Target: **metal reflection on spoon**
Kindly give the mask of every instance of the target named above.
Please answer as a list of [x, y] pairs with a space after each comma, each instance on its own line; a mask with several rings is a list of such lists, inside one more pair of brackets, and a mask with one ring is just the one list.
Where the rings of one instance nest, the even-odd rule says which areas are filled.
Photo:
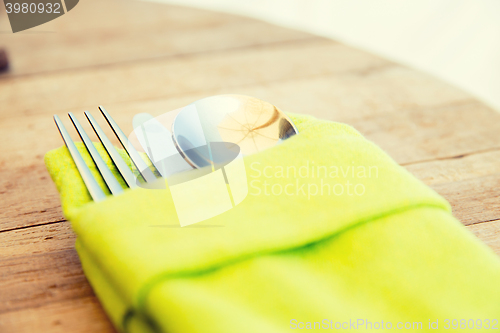
[[[234, 151], [238, 150], [245, 156], [265, 150], [298, 133], [297, 129], [290, 118], [275, 106], [259, 99], [241, 95], [218, 95], [205, 98], [195, 102], [182, 109], [177, 115], [172, 126], [173, 140], [179, 152], [191, 166], [198, 168], [226, 162], [229, 157], [234, 155]], [[237, 149], [232, 145], [238, 145]]]

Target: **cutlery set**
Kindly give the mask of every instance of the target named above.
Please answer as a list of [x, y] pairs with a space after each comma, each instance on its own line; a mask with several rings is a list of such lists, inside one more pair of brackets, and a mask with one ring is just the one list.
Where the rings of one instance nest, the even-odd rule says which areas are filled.
[[[200, 100], [178, 110], [171, 124], [161, 124], [162, 117], [155, 118], [146, 114], [138, 114], [133, 121], [135, 130], [132, 134], [137, 138], [146, 154], [141, 155], [104, 107], [99, 106], [100, 111], [118, 139], [121, 145], [130, 158], [138, 173], [134, 174], [93, 116], [87, 111], [83, 112], [120, 175], [130, 189], [156, 182], [159, 177], [167, 177], [173, 174], [206, 167], [211, 167], [213, 171], [220, 165], [228, 162], [238, 156], [245, 156], [269, 148], [298, 133], [291, 119], [273, 105], [252, 97], [237, 95], [219, 95]], [[106, 196], [81, 155], [67, 130], [58, 116], [54, 115], [55, 122], [73, 160], [93, 200], [98, 201], [104, 200]], [[73, 113], [68, 113], [69, 117], [110, 192], [114, 195], [120, 195], [124, 190], [97, 150], [89, 137]]]

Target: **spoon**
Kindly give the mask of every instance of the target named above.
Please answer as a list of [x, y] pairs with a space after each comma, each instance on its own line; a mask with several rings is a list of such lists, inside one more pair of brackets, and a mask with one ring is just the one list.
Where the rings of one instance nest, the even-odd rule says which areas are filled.
[[240, 154], [245, 156], [259, 152], [272, 147], [284, 140], [298, 133], [297, 129], [290, 118], [275, 106], [269, 103], [250, 96], [236, 95], [216, 95], [199, 100], [181, 109], [175, 118], [172, 125], [172, 138], [177, 149], [184, 159], [194, 168], [199, 168], [211, 165], [227, 163]]

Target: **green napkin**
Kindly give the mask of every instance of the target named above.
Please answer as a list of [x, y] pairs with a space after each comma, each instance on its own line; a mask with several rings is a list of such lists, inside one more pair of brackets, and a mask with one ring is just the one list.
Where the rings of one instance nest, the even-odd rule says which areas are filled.
[[[426, 330], [431, 324], [443, 329], [454, 320], [481, 320], [484, 327], [500, 317], [500, 260], [493, 252], [474, 237], [453, 217], [448, 203], [398, 165], [379, 148], [347, 125], [317, 120], [307, 116], [291, 116], [301, 133], [270, 149], [244, 158], [249, 187], [248, 197], [226, 213], [181, 229], [169, 190], [134, 189], [97, 203], [92, 202], [65, 146], [49, 152], [45, 157], [46, 165], [61, 195], [62, 207], [77, 236], [76, 246], [86, 275], [112, 321], [122, 332], [181, 332], [226, 333], [287, 332], [291, 329], [311, 328], [320, 329], [369, 329], [419, 325]], [[111, 163], [100, 146], [96, 145], [111, 167]], [[92, 169], [91, 159], [86, 156], [87, 162]], [[83, 146], [78, 147], [86, 155]]]

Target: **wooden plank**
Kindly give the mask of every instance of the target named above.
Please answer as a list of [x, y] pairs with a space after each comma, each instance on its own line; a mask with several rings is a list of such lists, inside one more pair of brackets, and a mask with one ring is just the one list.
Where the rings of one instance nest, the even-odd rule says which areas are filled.
[[38, 307], [50, 303], [58, 302], [64, 299], [71, 299], [91, 296], [93, 293], [84, 276], [81, 268], [79, 259], [74, 248], [75, 236], [72, 232], [68, 222], [59, 223], [5, 232], [0, 233], [0, 242], [2, 251], [0, 253], [0, 289], [2, 293], [2, 301], [0, 305], [0, 313], [12, 311], [30, 307]]
[[112, 325], [107, 318], [84, 275], [76, 252], [74, 248], [75, 236], [68, 222], [60, 222], [55, 224], [45, 225], [0, 233], [0, 290], [1, 294], [0, 311], [0, 329], [1, 333], [12, 332], [114, 332]]
[[500, 219], [500, 172], [489, 176], [444, 184], [431, 186], [449, 201], [453, 208], [454, 215], [465, 225]]
[[497, 175], [500, 170], [500, 150], [495, 150], [487, 152], [478, 152], [467, 155], [463, 155], [452, 158], [407, 165], [404, 167], [428, 185], [437, 187], [442, 184], [474, 180], [480, 178], [492, 175]]
[[[204, 52], [209, 52], [311, 38], [310, 34], [273, 26], [248, 18], [213, 12], [140, 1], [83, 0], [70, 12], [52, 21], [24, 32], [14, 34], [2, 33], [2, 47], [6, 48], [9, 54], [11, 68], [10, 72], [1, 76], [13, 76], [86, 67], [92, 67], [144, 59], [149, 59]], [[11, 31], [5, 11], [1, 10], [0, 15], [0, 31]]]
[[461, 157], [409, 165], [405, 167], [424, 182], [430, 186], [449, 201], [452, 206], [454, 215], [465, 225], [469, 225], [494, 220], [500, 219], [500, 149], [491, 152], [477, 153]]
[[86, 69], [42, 74], [34, 76], [6, 78], [0, 81], [0, 103], [10, 107], [1, 111], [0, 119], [10, 117], [14, 114], [29, 116], [36, 114], [52, 114], [75, 108], [83, 109], [94, 108], [99, 104], [123, 103], [168, 98], [175, 95], [218, 89], [228, 92], [237, 90], [242, 86], [316, 75], [325, 75], [342, 72], [367, 69], [388, 64], [386, 61], [342, 45], [322, 40], [306, 41], [241, 50], [186, 56], [173, 59], [162, 59]]
[[103, 333], [111, 333], [116, 332], [103, 310], [96, 296], [71, 299], [63, 302], [53, 303], [35, 308], [31, 307], [10, 312], [4, 313], [0, 313], [0, 331], [3, 333], [29, 333], [36, 332], [69, 333], [67, 332], [82, 333], [96, 332]]
[[245, 93], [268, 101], [288, 112], [310, 114], [322, 119], [347, 123], [358, 127], [359, 122], [370, 121], [370, 117], [385, 116], [389, 118], [407, 110], [415, 109], [419, 112], [433, 112], [432, 108], [448, 105], [453, 105], [472, 100], [471, 96], [463, 91], [438, 80], [426, 74], [404, 67], [393, 64], [383, 65], [320, 76], [286, 80], [258, 85], [243, 87]]
[[[7, 260], [15, 258], [19, 259], [42, 254], [54, 254], [63, 251], [74, 250], [74, 244], [76, 239], [69, 222], [65, 221], [59, 221], [59, 222], [51, 224], [37, 226], [32, 228], [27, 228], [9, 231], [0, 233], [0, 250], [0, 262], [4, 263]], [[69, 255], [74, 257], [76, 253]]]
[[[287, 112], [305, 113], [331, 120], [348, 122], [384, 148], [399, 162], [416, 162], [422, 159], [446, 157], [457, 152], [450, 140], [443, 142], [440, 137], [447, 139], [444, 133], [449, 133], [456, 129], [462, 130], [469, 136], [473, 136], [488, 128], [483, 124], [493, 122], [500, 116], [480, 104], [470, 103], [469, 97], [453, 87], [446, 89], [443, 83], [430, 80], [425, 76], [405, 68], [390, 66], [371, 72], [370, 84], [366, 84], [366, 76], [353, 69], [347, 73], [339, 73], [319, 77], [315, 76], [296, 79], [281, 79], [281, 75], [266, 74], [269, 82], [265, 82], [234, 87], [216, 87], [188, 94], [178, 93], [167, 98], [134, 102], [115, 101], [105, 105], [126, 132], [132, 131], [131, 120], [136, 113], [145, 112], [155, 115], [186, 105], [202, 97], [229, 92], [252, 95], [271, 102]], [[24, 112], [14, 112], [0, 122], [0, 148], [9, 158], [5, 162], [5, 167], [17, 168], [39, 163], [47, 150], [60, 146], [61, 142], [51, 117], [55, 110], [41, 107], [34, 112], [29, 112], [30, 117], [26, 117]], [[453, 104], [444, 110], [448, 116], [453, 116], [456, 103], [466, 102], [466, 106], [457, 106], [461, 116], [470, 126], [464, 129], [461, 123], [450, 122], [448, 126], [441, 126], [439, 118], [443, 114], [436, 114], [436, 106]], [[417, 140], [423, 146], [435, 147], [442, 145], [441, 151], [428, 149], [426, 155], [416, 152], [409, 156]], [[398, 127], [413, 127], [413, 138], [401, 142], [398, 137], [406, 132], [399, 131]], [[473, 149], [482, 149], [484, 143], [479, 140], [470, 141], [470, 146], [464, 146], [460, 153], [466, 153]], [[382, 128], [378, 132], [380, 122], [392, 122], [393, 117], [398, 126], [381, 134]], [[70, 111], [79, 116], [85, 108], [75, 107], [58, 112], [66, 118], [65, 113]], [[420, 129], [432, 134], [435, 139], [429, 143], [425, 136], [418, 134]], [[472, 112], [476, 108], [483, 111], [483, 117], [479, 119]], [[91, 112], [96, 110], [97, 99], [94, 105], [88, 105]], [[14, 103], [24, 103], [24, 98], [17, 97]], [[406, 81], [412, 81], [413, 88], [407, 88]], [[396, 148], [400, 146], [406, 155], [402, 155]], [[437, 122], [432, 128], [427, 124], [431, 121]], [[424, 116], [437, 118], [422, 121]], [[390, 145], [396, 139], [402, 144]], [[433, 96], [433, 91], [441, 91], [439, 95]], [[420, 118], [414, 117], [413, 113], [422, 114]], [[377, 88], [390, 85], [391, 89]], [[364, 67], [360, 61], [355, 67]], [[36, 140], [43, 135], [44, 140]], [[404, 99], [393, 96], [406, 96]], [[432, 155], [433, 150], [440, 154]], [[411, 105], [413, 109], [405, 110]]]
[[0, 172], [0, 196], [2, 204], [2, 208], [0, 211], [0, 231], [41, 224], [49, 223], [64, 220], [61, 208], [58, 192], [43, 164], [39, 165], [15, 169], [4, 170]]
[[[11, 106], [0, 114], [0, 118], [10, 117], [14, 113], [28, 115], [43, 113], [55, 113], [68, 109], [94, 107], [98, 104], [123, 103], [144, 100], [167, 98], [173, 95], [215, 89], [236, 90], [239, 86], [313, 75], [323, 75], [354, 70], [360, 70], [382, 65], [388, 62], [350, 48], [326, 41], [305, 41], [282, 45], [278, 45], [206, 55], [187, 56], [168, 60], [156, 60], [81, 70], [42, 74], [36, 76], [7, 78], [0, 80], [0, 103]], [[286, 58], [286, 65], [281, 61]]]
[[471, 101], [464, 103], [460, 103], [431, 108], [424, 110], [418, 108], [403, 110], [399, 112], [389, 113], [365, 120], [355, 121], [350, 123], [368, 138], [376, 143], [398, 162], [402, 165], [445, 158], [451, 158], [483, 151], [500, 149], [498, 137], [500, 130], [500, 115], [478, 101]]

